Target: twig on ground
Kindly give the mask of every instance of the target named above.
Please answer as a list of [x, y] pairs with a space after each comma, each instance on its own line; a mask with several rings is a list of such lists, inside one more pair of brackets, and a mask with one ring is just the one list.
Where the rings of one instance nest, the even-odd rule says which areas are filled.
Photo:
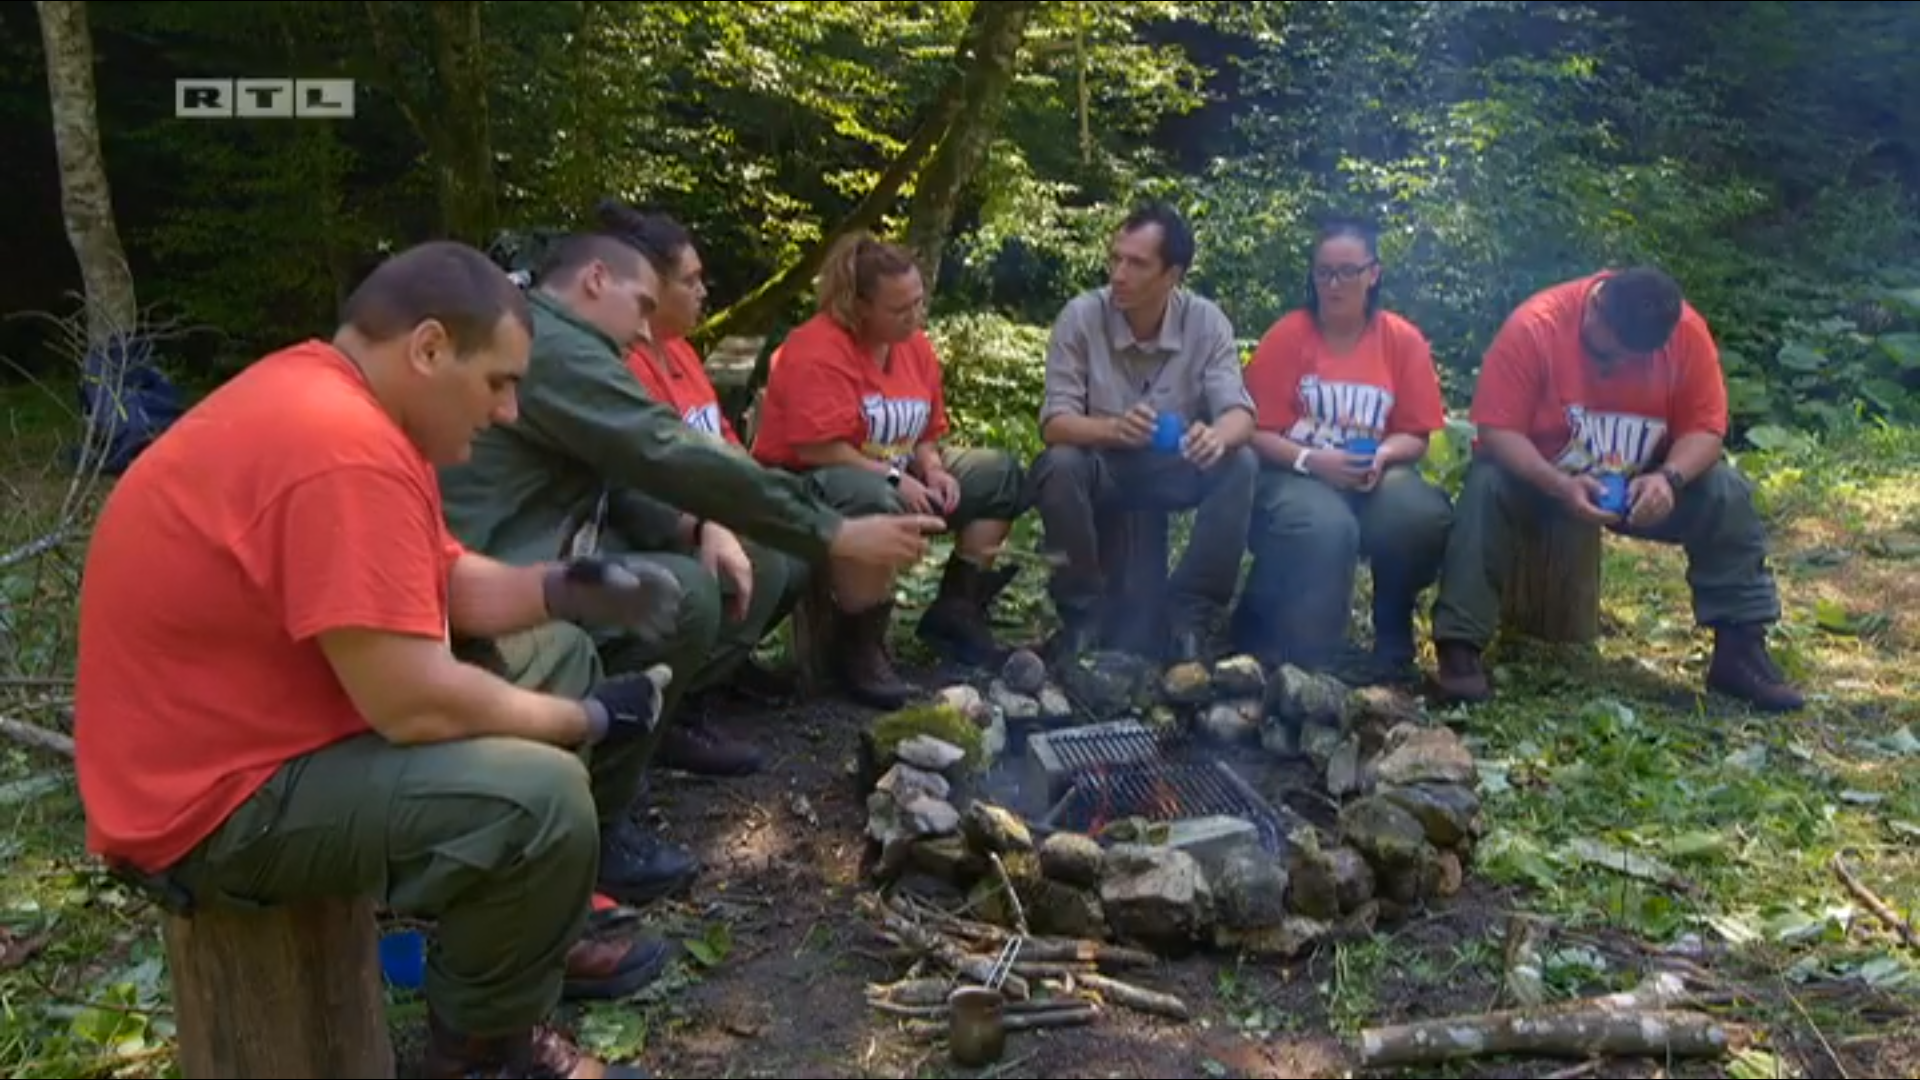
[[1903, 941], [1910, 948], [1920, 949], [1920, 934], [1913, 925], [1895, 911], [1890, 904], [1875, 893], [1848, 868], [1842, 856], [1836, 853], [1832, 858], [1831, 867], [1848, 892]]
[[1185, 1002], [1175, 996], [1157, 991], [1148, 990], [1105, 976], [1094, 974], [1077, 974], [1073, 977], [1085, 988], [1096, 992], [1111, 1002], [1134, 1010], [1186, 1022], [1190, 1017], [1190, 1012]]
[[1000, 888], [1006, 897], [1011, 915], [1017, 931], [1023, 939], [1032, 936], [1024, 908], [1010, 874], [998, 853], [989, 853], [988, 858]]

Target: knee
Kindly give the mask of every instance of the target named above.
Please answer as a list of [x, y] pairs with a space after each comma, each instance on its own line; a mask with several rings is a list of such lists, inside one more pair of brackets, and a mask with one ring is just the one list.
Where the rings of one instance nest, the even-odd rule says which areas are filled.
[[1254, 450], [1249, 446], [1240, 446], [1229, 450], [1208, 470], [1214, 475], [1216, 484], [1222, 489], [1252, 491], [1256, 484], [1260, 473], [1260, 462]]
[[904, 508], [897, 491], [880, 475], [862, 468], [847, 466], [828, 466], [814, 471], [811, 475], [824, 500], [836, 510], [848, 516], [903, 513]]
[[1452, 526], [1453, 507], [1445, 492], [1424, 480], [1412, 466], [1399, 466], [1387, 471], [1374, 497], [1381, 501], [1387, 537], [1405, 544], [1422, 545], [1443, 541]]
[[672, 637], [672, 647], [676, 651], [696, 648], [704, 650], [716, 642], [721, 631], [726, 603], [719, 580], [701, 568], [699, 574], [681, 575], [683, 594]]
[[1694, 479], [1688, 487], [1699, 496], [1723, 509], [1738, 511], [1756, 507], [1756, 487], [1750, 478], [1725, 461], [1716, 461], [1709, 469]]
[[1042, 452], [1028, 471], [1029, 489], [1040, 496], [1056, 490], [1086, 488], [1092, 486], [1096, 460], [1092, 452], [1077, 446], [1051, 446]]
[[1361, 530], [1358, 520], [1348, 507], [1336, 500], [1328, 500], [1326, 504], [1299, 508], [1296, 512], [1267, 522], [1257, 535], [1259, 553], [1310, 569], [1311, 574], [1336, 571], [1343, 563], [1357, 563], [1361, 545]]
[[982, 462], [978, 467], [982, 475], [982, 486], [987, 496], [983, 502], [980, 517], [985, 520], [1007, 522], [1017, 518], [1024, 512], [1023, 481], [1024, 473], [1018, 460], [1013, 454], [999, 450], [982, 451]]
[[[474, 740], [468, 745], [477, 758], [469, 764], [474, 782], [484, 787], [501, 810], [500, 827], [518, 850], [512, 863], [537, 862], [547, 865], [590, 865], [598, 850], [598, 815], [592, 795], [589, 771], [581, 756], [553, 746], [522, 739], [492, 738]], [[492, 837], [494, 830], [468, 830]]]

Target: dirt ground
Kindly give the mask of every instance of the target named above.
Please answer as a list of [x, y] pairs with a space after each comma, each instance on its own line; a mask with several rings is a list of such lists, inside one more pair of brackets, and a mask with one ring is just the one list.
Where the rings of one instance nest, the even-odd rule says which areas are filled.
[[[658, 1075], [678, 1077], [892, 1077], [991, 1076], [1074, 1078], [1153, 1077], [1330, 1077], [1358, 1075], [1340, 1036], [1370, 1025], [1490, 1009], [1497, 1001], [1500, 929], [1513, 897], [1472, 880], [1465, 892], [1359, 946], [1327, 946], [1290, 964], [1201, 955], [1169, 963], [1132, 981], [1179, 994], [1192, 1009], [1193, 1021], [1182, 1024], [1111, 1008], [1089, 1028], [1010, 1034], [1003, 1060], [983, 1072], [955, 1067], [940, 1044], [917, 1041], [865, 1005], [863, 987], [903, 976], [856, 911], [865, 814], [852, 777], [857, 733], [871, 712], [828, 699], [773, 714], [730, 704], [711, 713], [721, 727], [754, 738], [768, 751], [770, 766], [758, 776], [720, 781], [665, 773], [654, 780], [654, 815], [664, 834], [699, 851], [709, 869], [689, 899], [646, 913], [653, 923], [710, 943], [716, 923], [726, 923], [725, 953], [646, 1010], [644, 1064]], [[1608, 1076], [1725, 1076], [1724, 1065], [1560, 1061], [1453, 1065], [1447, 1075], [1489, 1077]], [[1806, 1075], [1906, 1075], [1856, 1058], [1842, 1072], [1810, 1070]], [[1631, 953], [1632, 943], [1601, 942], [1599, 948]]]

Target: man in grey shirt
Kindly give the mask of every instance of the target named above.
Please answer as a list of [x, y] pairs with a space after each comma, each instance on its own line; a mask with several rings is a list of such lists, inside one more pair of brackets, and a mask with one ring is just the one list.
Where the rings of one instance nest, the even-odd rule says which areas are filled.
[[1029, 473], [1029, 496], [1043, 523], [1047, 546], [1059, 561], [1050, 589], [1064, 626], [1057, 650], [1062, 657], [1081, 655], [1098, 644], [1104, 578], [1098, 564], [1095, 510], [1114, 506], [1171, 510], [1198, 509], [1189, 544], [1170, 582], [1172, 661], [1203, 659], [1237, 585], [1259, 467], [1249, 442], [1255, 430], [1255, 405], [1245, 387], [1232, 325], [1217, 305], [1180, 287], [1194, 255], [1194, 238], [1184, 219], [1171, 208], [1155, 205], [1137, 210], [1121, 224], [1110, 246], [1109, 285], [1072, 299], [1055, 322], [1046, 360], [1046, 391], [1039, 419], [1046, 448]]

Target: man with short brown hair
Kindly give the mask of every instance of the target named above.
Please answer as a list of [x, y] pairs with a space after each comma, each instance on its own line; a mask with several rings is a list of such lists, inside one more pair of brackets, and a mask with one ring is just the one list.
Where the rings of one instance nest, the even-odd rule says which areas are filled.
[[645, 1077], [645, 1072], [592, 1060], [544, 1026], [570, 976], [633, 987], [659, 969], [664, 947], [581, 941], [596, 878], [599, 830], [580, 747], [612, 748], [645, 738], [659, 718], [660, 686], [646, 673], [598, 681], [573, 698], [524, 689], [452, 656], [451, 635], [494, 636], [561, 618], [614, 623], [653, 635], [673, 619], [678, 598], [670, 576], [634, 574], [596, 562], [514, 567], [465, 551], [445, 531], [434, 467], [463, 460], [477, 431], [513, 419], [532, 337], [526, 298], [482, 253], [456, 243], [426, 243], [387, 260], [349, 297], [335, 338], [302, 342], [264, 357], [198, 404], [136, 460], [105, 503], [88, 554], [80, 605], [76, 762], [91, 851], [183, 906], [282, 904], [354, 890], [437, 923], [424, 986], [431, 1026], [424, 1071], [430, 1077]]

